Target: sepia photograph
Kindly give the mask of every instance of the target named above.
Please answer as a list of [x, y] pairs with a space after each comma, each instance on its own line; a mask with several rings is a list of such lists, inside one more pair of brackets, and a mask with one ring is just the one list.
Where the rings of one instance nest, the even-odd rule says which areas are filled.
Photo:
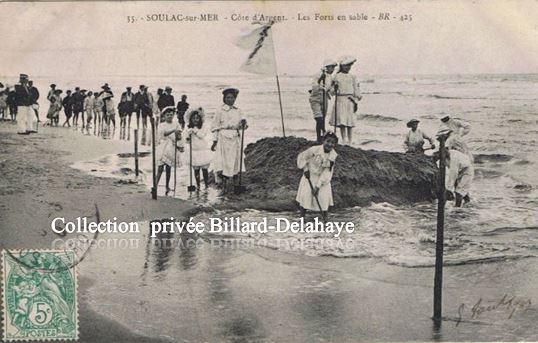
[[538, 2], [534, 0], [262, 1], [0, 1], [0, 337], [2, 341], [171, 342], [538, 342]]

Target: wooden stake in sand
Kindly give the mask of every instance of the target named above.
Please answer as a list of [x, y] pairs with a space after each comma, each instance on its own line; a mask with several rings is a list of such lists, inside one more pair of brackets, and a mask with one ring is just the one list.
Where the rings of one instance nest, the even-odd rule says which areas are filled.
[[445, 143], [447, 136], [441, 134], [438, 138], [440, 145], [439, 149], [440, 155], [440, 161], [439, 166], [440, 170], [438, 182], [438, 196], [437, 225], [436, 248], [435, 273], [434, 280], [434, 309], [433, 320], [438, 323], [440, 323], [442, 316], [442, 295], [443, 261], [444, 233], [444, 211], [446, 199], [445, 179], [446, 169], [445, 171], [446, 164], [445, 157], [446, 159]]
[[138, 150], [138, 131], [136, 128], [134, 131], [134, 155], [135, 161], [135, 175], [138, 179], [139, 173], [139, 169]]
[[155, 200], [157, 199], [157, 189], [156, 168], [156, 155], [155, 128], [155, 122], [153, 117], [150, 117], [151, 130], [152, 136], [152, 169], [153, 185], [151, 193], [152, 193], [152, 199]]

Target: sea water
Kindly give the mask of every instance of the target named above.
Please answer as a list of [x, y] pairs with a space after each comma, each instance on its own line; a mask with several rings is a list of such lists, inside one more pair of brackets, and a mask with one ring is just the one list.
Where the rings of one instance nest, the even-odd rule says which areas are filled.
[[[538, 74], [524, 75], [439, 75], [417, 76], [360, 76], [362, 97], [357, 117], [353, 145], [362, 149], [403, 151], [402, 142], [407, 131], [406, 122], [413, 117], [420, 120], [420, 129], [431, 135], [437, 131], [440, 117], [447, 114], [470, 122], [471, 131], [466, 140], [476, 158], [474, 183], [471, 192], [471, 203], [462, 208], [455, 208], [448, 202], [445, 223], [445, 264], [456, 264], [524, 258], [538, 255], [537, 137], [538, 129]], [[375, 203], [370, 206], [334, 211], [330, 217], [338, 221], [352, 221], [357, 229], [351, 234], [346, 233], [338, 238], [304, 234], [284, 234], [270, 231], [261, 238], [239, 233], [219, 238], [249, 240], [258, 246], [312, 256], [357, 257], [375, 257], [387, 263], [408, 267], [432, 266], [434, 262], [436, 223], [436, 203], [423, 203], [406, 206], [396, 206], [386, 203]], [[136, 90], [139, 84], [147, 84], [153, 93], [159, 88], [170, 85], [177, 100], [185, 93], [192, 107], [203, 106], [209, 122], [222, 102], [221, 89], [232, 86], [241, 89], [236, 104], [245, 114], [250, 124], [245, 136], [246, 145], [263, 137], [283, 135], [275, 78], [270, 77], [250, 76], [187, 77], [104, 77], [93, 80], [72, 80], [62, 83], [57, 80], [35, 78], [38, 87], [54, 81], [64, 90], [78, 86], [89, 89], [98, 89], [101, 84], [108, 82], [117, 98], [128, 84]], [[282, 76], [280, 80], [286, 134], [315, 139], [315, 125], [308, 101], [309, 77]], [[76, 164], [80, 168], [99, 176], [132, 177], [133, 159], [114, 156], [105, 156], [99, 160]], [[208, 205], [219, 201], [216, 190], [191, 194], [185, 190], [190, 181], [188, 171], [183, 167], [178, 170], [177, 197]], [[227, 211], [218, 214], [252, 221], [281, 216], [296, 218], [298, 213], [271, 213], [253, 210]], [[149, 188], [151, 171], [150, 156], [141, 159], [142, 174]], [[197, 214], [195, 219], [208, 222], [216, 213]], [[119, 117], [116, 115], [117, 127], [113, 140], [119, 138]], [[134, 115], [130, 129], [137, 127]], [[149, 146], [141, 146], [141, 151], [149, 151]], [[165, 190], [159, 187], [159, 195]]]

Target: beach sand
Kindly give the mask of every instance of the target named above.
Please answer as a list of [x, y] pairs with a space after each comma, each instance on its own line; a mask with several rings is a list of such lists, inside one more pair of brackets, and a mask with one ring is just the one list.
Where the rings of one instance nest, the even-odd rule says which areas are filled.
[[[388, 265], [378, 259], [315, 257], [291, 254], [259, 247], [231, 247], [205, 244], [187, 251], [181, 251], [178, 262], [157, 252], [157, 261], [152, 261], [152, 277], [167, 286], [169, 291], [157, 294], [140, 280], [141, 265], [135, 265], [137, 251], [124, 250], [93, 252], [79, 267], [80, 337], [82, 342], [205, 341], [327, 341], [332, 342], [377, 341], [537, 341], [538, 267], [534, 258], [446, 267], [444, 271], [444, 315], [449, 318], [437, 329], [432, 323], [433, 268], [406, 268]], [[18, 136], [14, 125], [0, 122], [0, 248], [50, 248], [53, 240], [59, 238], [50, 229], [51, 219], [58, 216], [69, 218], [94, 215], [94, 204], [98, 205], [102, 220], [115, 217], [123, 221], [141, 221], [172, 216], [187, 216], [195, 207], [187, 201], [164, 197], [152, 202], [145, 186], [120, 184], [114, 179], [92, 177], [68, 166], [74, 162], [94, 159], [104, 155], [132, 151], [130, 143], [108, 141], [60, 128], [41, 128], [38, 135]], [[498, 304], [505, 294], [522, 301], [530, 300], [531, 304], [509, 316], [515, 306], [502, 305], [471, 318], [473, 306], [481, 299], [484, 305]], [[114, 253], [115, 261], [94, 265]], [[111, 290], [128, 289], [119, 296]], [[457, 324], [459, 311], [463, 322]]]

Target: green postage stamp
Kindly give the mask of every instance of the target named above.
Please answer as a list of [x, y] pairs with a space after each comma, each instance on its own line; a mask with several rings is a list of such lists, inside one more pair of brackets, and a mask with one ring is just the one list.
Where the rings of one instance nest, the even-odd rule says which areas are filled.
[[34, 341], [57, 340], [78, 340], [78, 316], [77, 283], [75, 256], [74, 251], [46, 250], [2, 250], [2, 303], [3, 335], [5, 341], [19, 341], [30, 340]]

